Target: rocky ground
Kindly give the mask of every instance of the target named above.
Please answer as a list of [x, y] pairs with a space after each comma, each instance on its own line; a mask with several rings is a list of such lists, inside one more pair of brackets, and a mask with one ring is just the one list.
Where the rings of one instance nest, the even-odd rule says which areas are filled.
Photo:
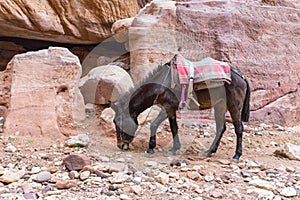
[[231, 161], [235, 147], [235, 137], [232, 125], [228, 124], [228, 128], [221, 143], [218, 152], [209, 158], [201, 158], [200, 154], [212, 140], [213, 124], [199, 124], [181, 121], [180, 131], [183, 148], [176, 156], [170, 156], [166, 152], [170, 145], [170, 130], [166, 123], [161, 126], [158, 132], [158, 147], [155, 154], [151, 156], [145, 155], [148, 137], [147, 132], [149, 124], [144, 125], [140, 130], [139, 136], [135, 140], [129, 151], [123, 152], [116, 147], [113, 129], [102, 121], [101, 128], [95, 124], [95, 120], [91, 119], [81, 126], [84, 134], [67, 142], [25, 137], [0, 137], [0, 199], [101, 199], [125, 199], [198, 199], [244, 199], [248, 200], [261, 199], [300, 199], [300, 169], [299, 161], [282, 157], [274, 152], [281, 150], [283, 146], [290, 143], [295, 145], [294, 151], [299, 153], [300, 133], [299, 127], [293, 128], [262, 124], [258, 125], [247, 124], [243, 140], [244, 142], [243, 155], [238, 163]]

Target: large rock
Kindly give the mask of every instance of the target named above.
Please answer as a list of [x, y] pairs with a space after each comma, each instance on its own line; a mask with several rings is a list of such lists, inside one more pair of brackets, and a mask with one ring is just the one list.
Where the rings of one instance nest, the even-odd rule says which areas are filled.
[[65, 48], [51, 47], [49, 49], [17, 55], [12, 59], [7, 68], [8, 71], [0, 72], [6, 74], [8, 78], [5, 84], [11, 90], [6, 93], [11, 95], [8, 104], [9, 106], [5, 123], [5, 133], [12, 134], [30, 135], [34, 137], [39, 136], [44, 136], [56, 138], [73, 133], [73, 129], [72, 124], [80, 121], [85, 118], [83, 98], [78, 88], [78, 84], [81, 74], [81, 66], [77, 57]]
[[[187, 58], [193, 61], [200, 60], [204, 57], [209, 56], [218, 60], [226, 61], [246, 75], [250, 83], [252, 91], [251, 100], [252, 120], [268, 123], [278, 123], [284, 125], [295, 125], [299, 123], [300, 110], [299, 106], [300, 64], [299, 60], [300, 52], [299, 44], [300, 40], [300, 6], [293, 1], [285, 6], [265, 6], [253, 1], [199, 1], [195, 0], [187, 2], [177, 2], [174, 7], [164, 6], [171, 2], [155, 1], [145, 7], [134, 20], [131, 29], [136, 30], [140, 29], [145, 32], [156, 27], [176, 32], [177, 47], [181, 47], [181, 53]], [[167, 52], [167, 48], [162, 50], [160, 46], [153, 46], [154, 50], [150, 48], [143, 48], [152, 42], [152, 34], [133, 34], [133, 42], [131, 56], [132, 79], [136, 82], [143, 78], [141, 70], [150, 71], [162, 58], [156, 55]], [[135, 40], [144, 41], [141, 49], [135, 44]], [[175, 39], [171, 35], [167, 41], [171, 42]], [[168, 50], [173, 51], [172, 43]]]
[[125, 70], [118, 66], [114, 65], [103, 65], [105, 66], [100, 66], [93, 69], [84, 77], [80, 81], [79, 86], [82, 93], [84, 97], [85, 103], [102, 104], [107, 104], [111, 102], [117, 101], [120, 97], [122, 95], [129, 90], [129, 88], [133, 87], [133, 83], [130, 76]]
[[0, 8], [0, 36], [27, 38], [28, 39], [36, 39], [66, 43], [97, 43], [110, 36], [111, 36], [111, 27], [114, 22], [118, 20], [135, 16], [139, 9], [139, 6], [136, 0], [129, 0], [125, 1], [121, 0], [102, 0], [98, 1], [82, 0], [73, 1], [61, 0], [48, 1], [48, 0], [37, 1], [27, 0], [22, 1], [14, 0], [9, 1], [0, 1]]
[[170, 60], [170, 59], [177, 51], [176, 40], [174, 36], [176, 25], [176, 9], [174, 1], [154, 1], [144, 7], [137, 16], [133, 19], [132, 25], [129, 29], [129, 42], [128, 49], [131, 55], [131, 72], [132, 78], [135, 83], [139, 82], [143, 77], [155, 67], [159, 64], [162, 64]]

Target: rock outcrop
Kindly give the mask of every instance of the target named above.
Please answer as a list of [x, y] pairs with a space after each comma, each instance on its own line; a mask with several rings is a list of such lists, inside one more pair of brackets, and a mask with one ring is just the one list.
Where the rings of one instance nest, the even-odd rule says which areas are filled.
[[[194, 61], [200, 60], [205, 56], [209, 56], [215, 59], [225, 61], [237, 68], [249, 79], [252, 90], [251, 108], [253, 112], [251, 119], [255, 121], [262, 121], [266, 123], [279, 123], [283, 125], [295, 125], [299, 123], [300, 107], [299, 103], [300, 67], [300, 50], [298, 46], [300, 42], [300, 20], [298, 4], [287, 4], [293, 6], [266, 6], [257, 2], [221, 1], [208, 0], [200, 1], [195, 0], [190, 2], [177, 2], [174, 9], [166, 6], [167, 2], [153, 2], [142, 10], [134, 20], [131, 28], [151, 32], [155, 27], [176, 32], [177, 46], [181, 48], [181, 53], [187, 58]], [[149, 71], [155, 66], [148, 63], [159, 63], [160, 56], [153, 56], [153, 51], [157, 55], [163, 52], [158, 48], [154, 49], [134, 48], [131, 54], [131, 71], [135, 82], [142, 79], [140, 62], [147, 63], [148, 67], [145, 71]], [[143, 35], [134, 36], [132, 42], [136, 38], [141, 41], [151, 42], [151, 34]], [[173, 41], [175, 37], [171, 36], [169, 42]], [[166, 37], [162, 34], [158, 38]], [[173, 51], [172, 44], [169, 51]], [[135, 61], [139, 59], [143, 61]]]
[[52, 1], [45, 0], [38, 2], [27, 0], [23, 1], [14, 0], [10, 1], [1, 1], [0, 8], [0, 36], [11, 37], [17, 37], [31, 39], [35, 39], [59, 42], [64, 43], [76, 43], [80, 44], [95, 43], [101, 42], [106, 38], [111, 36], [111, 27], [114, 22], [118, 20], [135, 16], [139, 9], [138, 4], [136, 0], [130, 0], [126, 1], [120, 0], [101, 1], [79, 0], [75, 2], [67, 1], [66, 0], [60, 1], [56, 0]]
[[9, 64], [6, 71], [0, 73], [1, 80], [6, 79], [4, 84], [7, 88], [4, 94], [7, 102], [8, 108], [6, 119], [4, 126], [5, 134], [12, 135], [18, 134], [23, 135], [30, 135], [34, 137], [42, 136], [46, 135], [50, 138], [61, 138], [63, 134], [68, 135], [74, 133], [74, 123], [81, 121], [85, 118], [83, 98], [78, 88], [78, 84], [81, 74], [81, 66], [77, 57], [64, 48], [52, 47], [48, 49], [35, 52], [29, 52], [24, 54], [16, 55]]

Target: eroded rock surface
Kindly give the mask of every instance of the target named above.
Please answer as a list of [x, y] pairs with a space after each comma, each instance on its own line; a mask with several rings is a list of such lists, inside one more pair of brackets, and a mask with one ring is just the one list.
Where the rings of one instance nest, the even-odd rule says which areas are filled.
[[67, 135], [72, 133], [74, 124], [85, 118], [83, 98], [78, 88], [78, 82], [81, 75], [81, 66], [77, 57], [65, 48], [51, 47], [50, 49], [22, 54], [15, 56], [9, 64], [7, 71], [1, 72], [5, 75], [10, 78], [11, 82], [7, 81], [5, 85], [10, 89], [10, 98], [8, 104], [9, 106], [5, 123], [5, 134], [16, 134], [38, 136], [46, 135], [53, 138], [61, 137], [62, 133]]

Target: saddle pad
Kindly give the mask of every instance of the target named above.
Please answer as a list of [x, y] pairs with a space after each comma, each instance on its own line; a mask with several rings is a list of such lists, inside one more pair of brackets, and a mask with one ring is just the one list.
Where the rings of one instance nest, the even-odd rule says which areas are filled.
[[181, 55], [176, 55], [175, 58], [175, 62], [178, 72], [180, 84], [188, 84], [189, 80], [189, 78], [193, 78], [194, 79], [194, 83], [197, 83], [213, 79], [216, 80], [231, 82], [231, 74], [230, 67], [228, 63], [215, 60], [209, 57], [203, 59], [203, 60], [195, 62], [192, 62], [186, 59]]

